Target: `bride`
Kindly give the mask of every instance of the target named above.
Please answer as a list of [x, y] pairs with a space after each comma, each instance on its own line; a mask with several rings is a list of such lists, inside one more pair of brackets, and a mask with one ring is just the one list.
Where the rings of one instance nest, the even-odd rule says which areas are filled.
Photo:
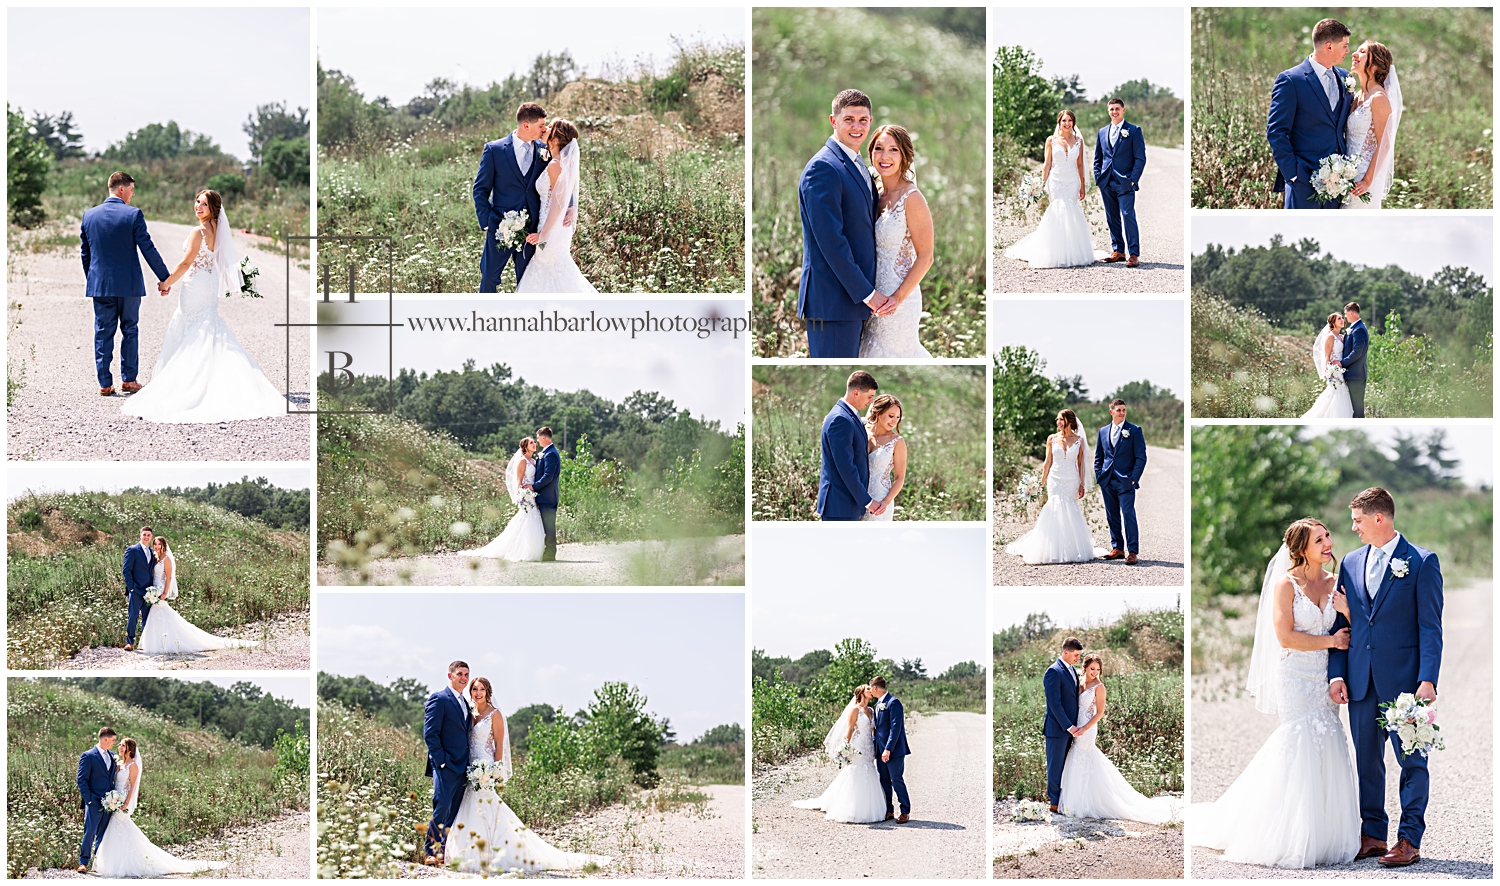
[[121, 810], [110, 815], [108, 825], [95, 853], [94, 872], [103, 878], [141, 878], [192, 873], [226, 868], [225, 862], [179, 860], [152, 844], [135, 823], [132, 816], [137, 807], [142, 771], [141, 760], [135, 740], [127, 737], [121, 741], [120, 763], [115, 774], [114, 789], [126, 797], [127, 801]]
[[867, 491], [871, 498], [884, 504], [884, 509], [877, 516], [866, 511], [861, 517], [861, 521], [893, 521], [895, 512], [894, 501], [904, 485], [907, 462], [907, 446], [899, 433], [902, 411], [901, 402], [893, 395], [881, 394], [872, 402], [864, 422], [867, 433], [868, 482]]
[[[1402, 96], [1391, 53], [1387, 47], [1377, 41], [1366, 41], [1353, 52], [1350, 72], [1359, 79], [1361, 86], [1346, 122], [1347, 145], [1360, 162], [1356, 173], [1363, 176], [1343, 204], [1344, 209], [1379, 209], [1384, 196], [1388, 193], [1394, 174], [1394, 153], [1397, 131], [1403, 112]], [[1368, 193], [1371, 201], [1366, 203], [1356, 197]]]
[[176, 563], [166, 536], [157, 535], [152, 542], [156, 559], [153, 586], [162, 592], [161, 600], [150, 607], [141, 635], [139, 650], [146, 654], [163, 654], [190, 653], [235, 648], [247, 648], [256, 646], [257, 642], [218, 637], [194, 626], [171, 608], [168, 601], [178, 598]]
[[558, 159], [545, 167], [546, 175], [537, 177], [536, 188], [541, 199], [537, 232], [527, 236], [526, 242], [537, 247], [515, 289], [515, 293], [582, 293], [593, 294], [597, 291], [582, 274], [571, 256], [571, 243], [576, 230], [577, 212], [574, 225], [565, 225], [566, 209], [578, 206], [579, 184], [579, 148], [577, 128], [567, 119], [555, 119], [548, 128], [545, 139], [551, 156]]
[[1345, 325], [1345, 316], [1336, 312], [1328, 315], [1327, 324], [1320, 332], [1313, 345], [1313, 358], [1319, 379], [1324, 381], [1325, 386], [1313, 405], [1301, 418], [1353, 418], [1353, 408], [1347, 385], [1329, 376], [1331, 363], [1338, 360], [1342, 353], [1344, 338], [1342, 331]]
[[510, 460], [506, 469], [506, 483], [511, 502], [517, 506], [517, 511], [500, 535], [483, 547], [473, 552], [475, 556], [513, 561], [540, 561], [544, 552], [545, 536], [540, 511], [526, 494], [531, 491], [535, 472], [535, 456], [539, 444], [529, 436], [523, 438], [517, 451]]
[[1006, 553], [1019, 556], [1028, 564], [1044, 564], [1085, 562], [1105, 554], [1104, 549], [1095, 547], [1080, 504], [1093, 482], [1087, 443], [1081, 432], [1081, 426], [1073, 410], [1063, 409], [1056, 418], [1057, 434], [1048, 436], [1042, 480], [1048, 496], [1034, 528], [1005, 548]]
[[1102, 680], [1102, 658], [1098, 655], [1088, 655], [1082, 662], [1083, 681], [1079, 689], [1077, 725], [1080, 729], [1067, 752], [1062, 775], [1059, 811], [1071, 817], [1136, 821], [1152, 824], [1162, 824], [1175, 819], [1172, 797], [1148, 798], [1136, 792], [1097, 746], [1097, 726], [1105, 714], [1107, 693]]
[[1328, 696], [1327, 650], [1349, 648], [1349, 629], [1329, 632], [1337, 615], [1349, 616], [1348, 604], [1337, 586], [1337, 575], [1324, 572], [1323, 564], [1334, 561], [1331, 536], [1321, 521], [1306, 517], [1293, 523], [1285, 532], [1284, 543], [1266, 569], [1247, 687], [1260, 712], [1279, 714], [1280, 724], [1241, 774], [1216, 802], [1192, 806], [1193, 843], [1224, 851], [1225, 860], [1289, 869], [1306, 869], [1318, 865], [1353, 861], [1360, 847], [1361, 822], [1351, 753], [1336, 703]]
[[268, 382], [254, 358], [244, 349], [218, 312], [218, 298], [242, 291], [240, 261], [219, 193], [204, 189], [195, 198], [195, 213], [201, 224], [187, 237], [181, 262], [164, 283], [170, 285], [182, 280], [178, 306], [171, 318], [149, 383], [122, 405], [122, 413], [160, 423], [206, 423], [274, 417], [287, 414], [287, 399]]
[[[445, 847], [445, 863], [467, 872], [526, 873], [550, 870], [579, 870], [591, 862], [601, 867], [611, 862], [609, 857], [566, 852], [551, 846], [524, 825], [493, 788], [477, 789], [467, 786]], [[504, 717], [494, 705], [492, 688], [488, 678], [476, 677], [469, 685], [473, 723], [469, 739], [470, 763], [499, 762], [501, 785], [511, 774], [510, 746]]]
[[904, 128], [890, 123], [876, 129], [870, 142], [869, 157], [880, 180], [875, 228], [876, 250], [876, 289], [897, 301], [895, 312], [884, 316], [871, 316], [863, 326], [859, 351], [860, 358], [931, 358], [920, 342], [919, 326], [923, 311], [920, 283], [934, 262], [934, 229], [930, 208], [914, 183], [915, 150], [911, 137]]
[[[819, 797], [792, 802], [793, 807], [825, 811], [826, 819], [848, 823], [865, 823], [883, 821], [886, 816], [886, 800], [876, 765], [873, 732], [873, 716], [868, 705], [873, 693], [868, 685], [861, 685], [826, 736], [823, 747], [829, 756], [837, 758], [842, 752], [849, 758], [835, 779]], [[846, 746], [852, 748], [852, 755], [844, 751]]]
[[1076, 117], [1070, 109], [1059, 112], [1053, 135], [1046, 140], [1043, 174], [1050, 202], [1036, 230], [1007, 249], [1004, 254], [1010, 258], [1026, 261], [1032, 269], [1088, 266], [1104, 255], [1093, 250], [1092, 231], [1081, 204], [1086, 195], [1084, 173], [1084, 142], [1076, 131]]

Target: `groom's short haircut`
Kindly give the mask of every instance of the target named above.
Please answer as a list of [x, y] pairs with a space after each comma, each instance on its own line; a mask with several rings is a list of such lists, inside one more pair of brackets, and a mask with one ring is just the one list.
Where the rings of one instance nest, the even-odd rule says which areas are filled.
[[108, 737], [113, 737], [117, 735], [116, 731], [112, 727], [104, 726], [98, 732], [98, 738], [101, 739]]
[[539, 104], [532, 102], [527, 102], [520, 105], [517, 111], [516, 118], [519, 123], [532, 123], [546, 118], [546, 112]]
[[838, 116], [841, 111], [847, 107], [863, 107], [873, 113], [873, 108], [870, 98], [864, 93], [855, 89], [845, 89], [838, 93], [832, 101], [832, 116]]
[[1361, 312], [1360, 305], [1356, 302], [1351, 301], [1344, 306], [1344, 311], [1351, 311], [1357, 314]]
[[1112, 97], [1107, 103], [1107, 105], [1120, 105], [1123, 109], [1126, 105], [1125, 101], [1122, 98], [1118, 97]]
[[877, 687], [883, 690], [887, 688], [887, 684], [885, 678], [881, 676], [876, 676], [870, 681], [869, 685], [873, 687]]
[[116, 171], [109, 176], [108, 183], [108, 189], [112, 192], [122, 186], [134, 184], [134, 178], [127, 173], [122, 171]]
[[1352, 499], [1349, 506], [1351, 510], [1358, 510], [1367, 514], [1383, 514], [1390, 521], [1394, 521], [1395, 505], [1392, 496], [1385, 489], [1378, 487], [1372, 487], [1361, 492]]
[[1321, 46], [1327, 43], [1335, 42], [1345, 37], [1349, 37], [1351, 33], [1348, 27], [1334, 19], [1325, 19], [1318, 22], [1313, 29], [1313, 42], [1315, 47]]
[[543, 426], [537, 429], [536, 434], [537, 438], [545, 437], [550, 438], [553, 436], [553, 432], [550, 426]]
[[862, 370], [855, 370], [848, 378], [846, 386], [846, 390], [868, 391], [874, 391], [878, 390], [878, 385], [874, 378], [869, 372]]
[[469, 669], [469, 665], [465, 661], [459, 660], [455, 660], [449, 664], [447, 672], [451, 674], [455, 673], [457, 669], [461, 668], [467, 670]]
[[1083, 644], [1075, 637], [1069, 637], [1064, 640], [1062, 647], [1064, 651], [1082, 651], [1084, 648]]
[[1110, 402], [1109, 407], [1111, 409], [1118, 405], [1127, 405], [1123, 399], [1119, 398], [1115, 398]]
[[142, 532], [152, 532], [154, 535], [154, 530], [149, 526], [142, 526], [139, 531]]

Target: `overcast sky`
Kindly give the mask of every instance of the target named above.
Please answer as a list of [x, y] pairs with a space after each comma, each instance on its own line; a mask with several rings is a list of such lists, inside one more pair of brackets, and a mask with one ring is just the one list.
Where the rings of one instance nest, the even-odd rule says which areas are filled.
[[[186, 675], [179, 673], [171, 674], [170, 678], [189, 683], [204, 682], [227, 688], [238, 682], [247, 682], [258, 687], [272, 696], [286, 700], [298, 707], [310, 707], [312, 697], [310, 679], [305, 676], [281, 676], [252, 671], [248, 672], [224, 673], [216, 676]], [[153, 679], [148, 676], [137, 679]]]
[[1096, 626], [1100, 623], [1112, 621], [1129, 608], [1146, 609], [1176, 608], [1183, 594], [1176, 591], [1152, 591], [1080, 592], [1067, 590], [1045, 594], [1023, 591], [992, 591], [992, 630], [999, 631], [1025, 622], [1027, 615], [1044, 611], [1058, 628], [1078, 628]]
[[[1447, 433], [1448, 457], [1459, 459], [1463, 481], [1472, 487], [1493, 486], [1494, 480], [1493, 447], [1493, 429], [1482, 425], [1449, 423], [1442, 426]], [[1426, 436], [1434, 426], [1406, 426], [1386, 424], [1363, 423], [1352, 421], [1322, 423], [1308, 428], [1313, 435], [1325, 434], [1334, 427], [1360, 429], [1371, 440], [1388, 448], [1398, 432], [1413, 433]]]
[[896, 660], [921, 658], [932, 676], [961, 661], [986, 662], [991, 644], [982, 630], [988, 576], [984, 528], [914, 528], [860, 524], [753, 525], [750, 540], [750, 570], [753, 583], [752, 644], [773, 656], [797, 657], [820, 648], [830, 650], [842, 639], [858, 636], [874, 645], [879, 656]]
[[310, 472], [307, 467], [283, 462], [253, 462], [231, 463], [192, 462], [108, 464], [12, 463], [6, 468], [9, 502], [28, 492], [62, 492], [95, 491], [114, 493], [135, 486], [151, 489], [167, 487], [204, 487], [210, 482], [221, 483], [236, 482], [247, 476], [252, 479], [264, 477], [275, 486], [287, 489], [310, 489]]
[[745, 43], [745, 10], [743, 6], [679, 6], [667, 8], [567, 8], [547, 5], [517, 8], [422, 8], [320, 7], [318, 14], [318, 56], [323, 67], [337, 69], [352, 77], [367, 100], [383, 95], [399, 106], [425, 91], [426, 84], [438, 77], [478, 87], [529, 71], [535, 56], [567, 50], [588, 75], [597, 76], [606, 62], [633, 73], [637, 59], [651, 62], [663, 73], [674, 55], [673, 37], [688, 42]]
[[[730, 433], [745, 416], [745, 334], [715, 333], [702, 338], [687, 332], [643, 332], [632, 338], [630, 332], [491, 333], [417, 331], [409, 325], [395, 330], [395, 366], [420, 372], [457, 371], [471, 358], [481, 369], [498, 362], [508, 364], [516, 377], [543, 388], [569, 392], [585, 389], [618, 403], [637, 390], [656, 391], [696, 416], [716, 420]], [[651, 300], [580, 300], [560, 301], [497, 300], [424, 300], [396, 297], [396, 323], [412, 318], [456, 317], [470, 322], [475, 311], [482, 317], [535, 317], [540, 310], [550, 319], [554, 310], [564, 317], [586, 317], [637, 318], [671, 316], [695, 317], [722, 316], [743, 310], [743, 301]], [[318, 363], [326, 368], [328, 350], [343, 350], [354, 355], [352, 372], [385, 375], [388, 333], [384, 328], [324, 326], [318, 330]], [[341, 306], [340, 322], [385, 322], [388, 312], [384, 300]]]
[[1088, 97], [1092, 101], [1126, 81], [1144, 78], [1154, 84], [1169, 87], [1177, 98], [1187, 98], [1184, 35], [1185, 10], [1179, 6], [1154, 8], [1077, 8], [1068, 5], [1018, 8], [994, 7], [989, 8], [989, 37], [991, 54], [999, 46], [1022, 45], [1041, 58], [1046, 77], [1078, 75]]
[[690, 740], [718, 724], [745, 723], [745, 646], [744, 595], [740, 593], [321, 593], [317, 602], [317, 663], [320, 671], [346, 676], [363, 675], [383, 685], [401, 677], [415, 678], [435, 690], [446, 684], [446, 667], [455, 658], [468, 662], [473, 676], [486, 676], [493, 682], [499, 707], [508, 713], [537, 702], [561, 706], [570, 713], [585, 707], [602, 683], [623, 681], [638, 686], [648, 699], [648, 710], [670, 719], [680, 741]]
[[1428, 278], [1445, 266], [1466, 267], [1493, 285], [1492, 219], [1486, 217], [1374, 214], [1361, 215], [1357, 225], [1332, 212], [1224, 215], [1195, 215], [1192, 225], [1192, 254], [1201, 254], [1210, 243], [1227, 247], [1264, 246], [1279, 232], [1289, 246], [1306, 237], [1316, 240], [1324, 251], [1339, 260], [1372, 267], [1396, 265], [1409, 272]]
[[1046, 361], [1045, 373], [1049, 377], [1083, 375], [1091, 399], [1101, 399], [1131, 381], [1148, 380], [1181, 398], [1186, 387], [1183, 360], [1183, 302], [1178, 300], [1088, 301], [1058, 300], [991, 300], [992, 347], [1023, 345], [1039, 353]]
[[180, 127], [209, 135], [220, 147], [243, 161], [249, 157], [248, 140], [241, 127], [259, 105], [283, 101], [293, 113], [297, 107], [311, 108], [310, 13], [306, 6], [241, 8], [212, 5], [202, 8], [8, 8], [8, 102], [23, 108], [29, 118], [34, 111], [52, 114], [71, 110], [87, 151], [100, 151], [147, 124], [175, 120]]

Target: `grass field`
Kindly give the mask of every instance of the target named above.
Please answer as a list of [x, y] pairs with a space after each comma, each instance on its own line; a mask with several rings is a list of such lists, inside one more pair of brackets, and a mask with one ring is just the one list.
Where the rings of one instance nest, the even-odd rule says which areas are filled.
[[187, 620], [206, 631], [235, 627], [282, 613], [305, 611], [309, 604], [308, 535], [269, 528], [265, 524], [213, 506], [158, 494], [28, 493], [9, 503], [7, 524], [8, 558], [7, 564], [8, 664], [13, 669], [41, 669], [88, 646], [123, 646], [126, 640], [126, 603], [122, 574], [123, 550], [137, 541], [140, 526], [151, 525], [168, 538], [180, 568], [180, 598], [173, 606]]
[[139, 807], [132, 818], [153, 843], [167, 848], [230, 828], [272, 819], [284, 811], [308, 808], [307, 773], [294, 774], [279, 766], [276, 753], [227, 740], [212, 732], [191, 729], [118, 700], [59, 683], [16, 679], [9, 680], [8, 715], [7, 871], [11, 878], [18, 878], [29, 868], [73, 868], [77, 863], [84, 825], [75, 778], [79, 756], [95, 744], [98, 729], [105, 724], [138, 742], [144, 759], [150, 760], [149, 781], [141, 787]]
[[1310, 27], [1330, 14], [1351, 28], [1351, 52], [1365, 39], [1377, 39], [1391, 50], [1406, 106], [1397, 134], [1395, 180], [1382, 205], [1386, 208], [1488, 208], [1493, 205], [1492, 60], [1493, 9], [1396, 7], [1329, 10], [1312, 8], [1193, 8], [1192, 13], [1192, 205], [1199, 208], [1281, 208], [1282, 196], [1271, 191], [1277, 173], [1264, 130], [1275, 75], [1300, 63], [1311, 52]]
[[[899, 429], [908, 446], [906, 483], [896, 499], [896, 520], [984, 520], [986, 511], [985, 498], [986, 403], [985, 374], [983, 367], [953, 366], [928, 367], [894, 366], [873, 369], [882, 392], [895, 394], [902, 402], [903, 420]], [[758, 520], [814, 520], [820, 469], [820, 436], [824, 416], [843, 393], [850, 366], [754, 366], [753, 371], [752, 518]]]
[[1085, 645], [1085, 652], [1103, 655], [1103, 675], [1108, 695], [1106, 715], [1098, 727], [1097, 745], [1135, 789], [1147, 796], [1184, 790], [1184, 619], [1181, 610], [1130, 610], [1109, 624], [1052, 631], [1024, 639], [995, 634], [993, 719], [994, 745], [993, 796], [1046, 801], [1046, 768], [1043, 729], [1045, 709], [1043, 674], [1057, 658], [1064, 637], [1075, 636]]
[[752, 11], [753, 71], [752, 115], [756, 134], [752, 159], [754, 354], [761, 357], [806, 356], [806, 339], [795, 309], [803, 246], [796, 188], [803, 168], [830, 137], [830, 101], [842, 88], [859, 87], [873, 99], [876, 124], [899, 123], [914, 135], [916, 182], [932, 209], [936, 234], [935, 263], [921, 283], [923, 302], [922, 344], [936, 357], [978, 357], [985, 347], [985, 204], [988, 191], [985, 147], [986, 105], [984, 49], [904, 14], [881, 15], [859, 8], [759, 8]]

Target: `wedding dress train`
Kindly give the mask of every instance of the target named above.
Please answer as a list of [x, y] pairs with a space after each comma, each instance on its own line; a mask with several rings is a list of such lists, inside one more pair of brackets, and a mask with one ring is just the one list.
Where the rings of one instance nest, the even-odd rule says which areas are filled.
[[[1054, 158], [1046, 185], [1050, 202], [1036, 230], [1005, 250], [1006, 257], [1026, 261], [1031, 269], [1073, 267], [1090, 265], [1105, 255], [1093, 249], [1092, 231], [1078, 196], [1081, 185], [1076, 160], [1085, 147], [1081, 137], [1071, 148], [1054, 136]], [[1063, 149], [1061, 158], [1056, 157], [1059, 145]]]
[[[1097, 724], [1075, 738], [1065, 757], [1058, 808], [1064, 814], [1072, 817], [1136, 821], [1151, 824], [1162, 824], [1175, 819], [1175, 800], [1169, 797], [1149, 798], [1136, 791], [1097, 746]], [[1082, 726], [1093, 718], [1096, 708], [1094, 687], [1080, 690], [1076, 726]]]
[[[847, 823], [867, 823], [885, 820], [886, 801], [876, 765], [873, 737], [873, 718], [862, 704], [854, 734], [848, 743], [858, 752], [853, 761], [843, 766], [836, 778], [819, 797], [795, 801], [791, 805], [797, 808], [825, 811], [825, 819]], [[825, 748], [832, 757], [842, 748], [842, 736], [847, 732], [848, 707], [835, 725], [836, 738], [825, 742]]]
[[538, 230], [542, 237], [514, 291], [518, 294], [553, 293], [594, 294], [598, 292], [583, 275], [571, 255], [571, 243], [577, 228], [576, 208], [574, 225], [562, 225], [568, 206], [578, 206], [579, 156], [576, 138], [564, 147], [558, 160], [562, 165], [557, 182], [557, 192], [568, 196], [556, 206], [552, 203], [553, 184], [545, 171], [537, 178], [535, 187], [541, 199]]
[[1101, 548], [1096, 548], [1081, 507], [1077, 489], [1086, 483], [1078, 468], [1078, 459], [1085, 440], [1080, 436], [1073, 444], [1065, 446], [1057, 436], [1052, 439], [1052, 464], [1047, 481], [1047, 500], [1033, 529], [1005, 547], [1006, 553], [1019, 556], [1029, 565], [1085, 562], [1107, 553]]
[[145, 654], [167, 654], [190, 653], [257, 646], [256, 642], [219, 637], [193, 625], [170, 607], [169, 599], [177, 597], [177, 574], [175, 560], [169, 548], [166, 558], [157, 562], [153, 569], [155, 587], [164, 587], [165, 565], [170, 561], [173, 566], [173, 577], [170, 587], [159, 602], [151, 606], [141, 632], [138, 649]]
[[1318, 377], [1324, 381], [1324, 388], [1310, 409], [1301, 416], [1305, 419], [1314, 418], [1353, 418], [1352, 403], [1347, 385], [1329, 378], [1329, 362], [1325, 359], [1323, 351], [1325, 341], [1331, 337], [1334, 342], [1331, 354], [1337, 355], [1341, 354], [1345, 336], [1334, 334], [1326, 325], [1316, 339], [1313, 348], [1313, 357]]
[[[515, 481], [517, 458], [526, 458], [518, 451], [507, 467], [507, 486], [513, 503], [517, 504], [518, 509], [501, 534], [484, 546], [474, 551], [473, 556], [511, 561], [541, 561], [545, 546], [545, 531], [539, 509], [534, 504], [522, 505], [522, 485]], [[528, 486], [533, 482], [535, 474], [535, 462], [527, 459], [523, 483]]]
[[[111, 814], [105, 832], [94, 854], [94, 874], [104, 878], [149, 878], [177, 874], [186, 874], [226, 868], [226, 862], [180, 860], [154, 845], [137, 826], [132, 817], [137, 805], [142, 771], [139, 756], [135, 760], [117, 767], [114, 789], [124, 794], [129, 792], [128, 801], [122, 810]], [[137, 772], [134, 790], [129, 790], [129, 775], [133, 771]]]
[[[922, 293], [917, 285], [892, 315], [882, 317], [872, 316], [865, 321], [862, 331], [859, 353], [860, 358], [911, 358], [930, 359], [931, 355], [920, 343], [920, 324], [923, 312]], [[917, 189], [911, 188], [878, 217], [875, 225], [876, 247], [876, 290], [889, 295], [895, 293], [910, 272], [916, 260], [916, 253], [906, 219], [906, 201]]]

